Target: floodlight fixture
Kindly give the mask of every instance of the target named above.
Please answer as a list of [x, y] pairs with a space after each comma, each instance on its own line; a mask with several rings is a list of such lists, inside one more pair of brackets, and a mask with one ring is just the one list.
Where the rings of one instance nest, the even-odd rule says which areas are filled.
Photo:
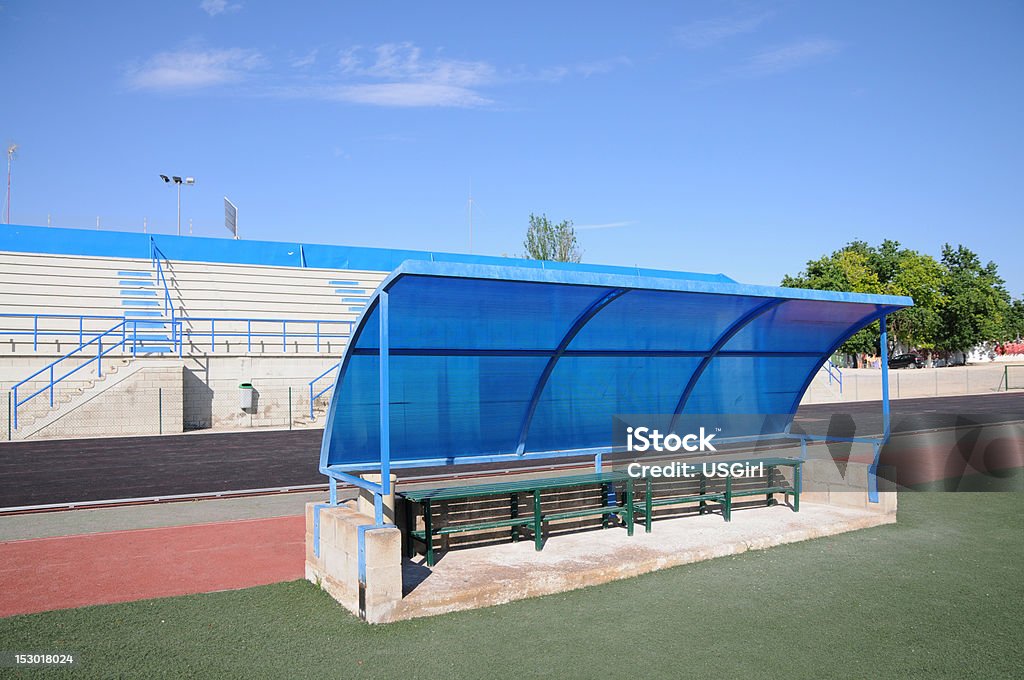
[[181, 176], [168, 176], [163, 174], [159, 174], [166, 184], [172, 182], [177, 185], [177, 235], [181, 236], [181, 187], [183, 183], [190, 186], [195, 184], [195, 177], [187, 177], [183, 180]]

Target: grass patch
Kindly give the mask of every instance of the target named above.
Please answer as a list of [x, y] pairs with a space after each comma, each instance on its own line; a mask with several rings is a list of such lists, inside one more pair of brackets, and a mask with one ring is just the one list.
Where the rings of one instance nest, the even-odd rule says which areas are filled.
[[898, 524], [680, 567], [607, 585], [490, 608], [380, 626], [362, 624], [314, 586], [302, 581], [244, 590], [21, 616], [0, 620], [0, 650], [70, 650], [81, 654], [82, 664], [63, 671], [75, 677], [472, 677], [718, 677], [859, 678], [1018, 677], [1024, 664], [1024, 494], [903, 493]]

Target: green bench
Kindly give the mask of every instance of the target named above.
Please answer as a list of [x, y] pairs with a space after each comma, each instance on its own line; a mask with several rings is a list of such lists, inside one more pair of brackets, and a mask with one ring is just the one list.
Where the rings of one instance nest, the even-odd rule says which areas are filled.
[[[749, 465], [763, 464], [766, 470], [765, 485], [747, 484], [747, 480], [743, 478], [741, 488], [734, 488], [734, 478], [730, 476], [724, 477], [724, 488], [720, 491], [708, 491], [707, 483], [710, 478], [701, 472], [696, 479], [699, 485], [698, 493], [669, 494], [655, 497], [654, 481], [650, 475], [644, 476], [644, 495], [643, 500], [634, 501], [634, 517], [640, 514], [644, 515], [645, 532], [650, 534], [654, 508], [699, 502], [701, 515], [707, 511], [707, 503], [716, 501], [720, 503], [725, 521], [731, 521], [732, 499], [743, 497], [766, 495], [768, 505], [777, 504], [773, 494], [780, 493], [785, 494], [786, 500], [793, 495], [793, 511], [799, 512], [799, 497], [801, 482], [801, 460], [785, 458], [765, 458], [722, 461], [710, 461], [716, 463]], [[792, 467], [794, 471], [794, 482], [792, 486], [774, 483], [775, 471], [779, 467]]]
[[[627, 528], [628, 535], [633, 535], [633, 478], [621, 472], [607, 472], [486, 484], [402, 491], [396, 495], [405, 500], [406, 551], [409, 556], [414, 555], [414, 542], [424, 544], [427, 566], [435, 566], [434, 537], [457, 533], [493, 529], [510, 528], [512, 541], [518, 541], [520, 528], [532, 527], [536, 551], [543, 548], [542, 528], [545, 521], [600, 516], [607, 527], [609, 516], [618, 515]], [[508, 518], [466, 523], [434, 528], [432, 514], [435, 504], [481, 498], [498, 498], [509, 497], [509, 514]], [[625, 488], [623, 504], [607, 505], [566, 511], [542, 512], [541, 495], [542, 491], [563, 490], [599, 486], [602, 492], [602, 500], [608, 499], [611, 486], [622, 483]], [[532, 494], [532, 513], [523, 515], [519, 513], [519, 494]], [[424, 530], [414, 529], [413, 505], [420, 505], [424, 522]]]

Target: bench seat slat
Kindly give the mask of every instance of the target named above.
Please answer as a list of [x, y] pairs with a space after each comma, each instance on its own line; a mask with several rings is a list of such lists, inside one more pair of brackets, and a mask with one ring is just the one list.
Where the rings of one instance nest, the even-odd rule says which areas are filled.
[[741, 490], [733, 490], [731, 494], [734, 497], [756, 496], [777, 493], [793, 493], [793, 489], [790, 487], [774, 486], [776, 487], [765, 487]]
[[597, 508], [589, 508], [577, 510], [543, 514], [542, 516], [543, 520], [551, 520], [564, 519], [611, 514], [625, 513], [626, 509], [624, 506], [604, 506]]
[[[437, 535], [441, 535], [472, 531], [519, 526], [525, 526], [533, 524], [533, 518], [531, 514], [529, 516], [499, 520], [453, 525], [432, 529], [432, 534]], [[409, 533], [421, 540], [425, 540], [425, 532], [421, 530], [416, 530]]]
[[[703, 501], [725, 501], [726, 493], [709, 493], [708, 494], [679, 497], [652, 499], [651, 506], [656, 507], [670, 505]], [[634, 501], [634, 507], [643, 509], [646, 506], [644, 501]]]
[[529, 492], [537, 490], [547, 490], [623, 482], [629, 479], [628, 474], [615, 472], [522, 480], [490, 484], [411, 490], [400, 492], [399, 495], [413, 502], [455, 500], [489, 496], [498, 496]]

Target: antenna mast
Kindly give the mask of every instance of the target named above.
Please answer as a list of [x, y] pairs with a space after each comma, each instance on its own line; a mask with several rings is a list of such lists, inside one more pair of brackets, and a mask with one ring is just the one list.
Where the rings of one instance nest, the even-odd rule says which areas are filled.
[[12, 162], [17, 150], [18, 145], [12, 142], [7, 149], [7, 178], [6, 201], [6, 213], [5, 222], [10, 225], [11, 182]]

